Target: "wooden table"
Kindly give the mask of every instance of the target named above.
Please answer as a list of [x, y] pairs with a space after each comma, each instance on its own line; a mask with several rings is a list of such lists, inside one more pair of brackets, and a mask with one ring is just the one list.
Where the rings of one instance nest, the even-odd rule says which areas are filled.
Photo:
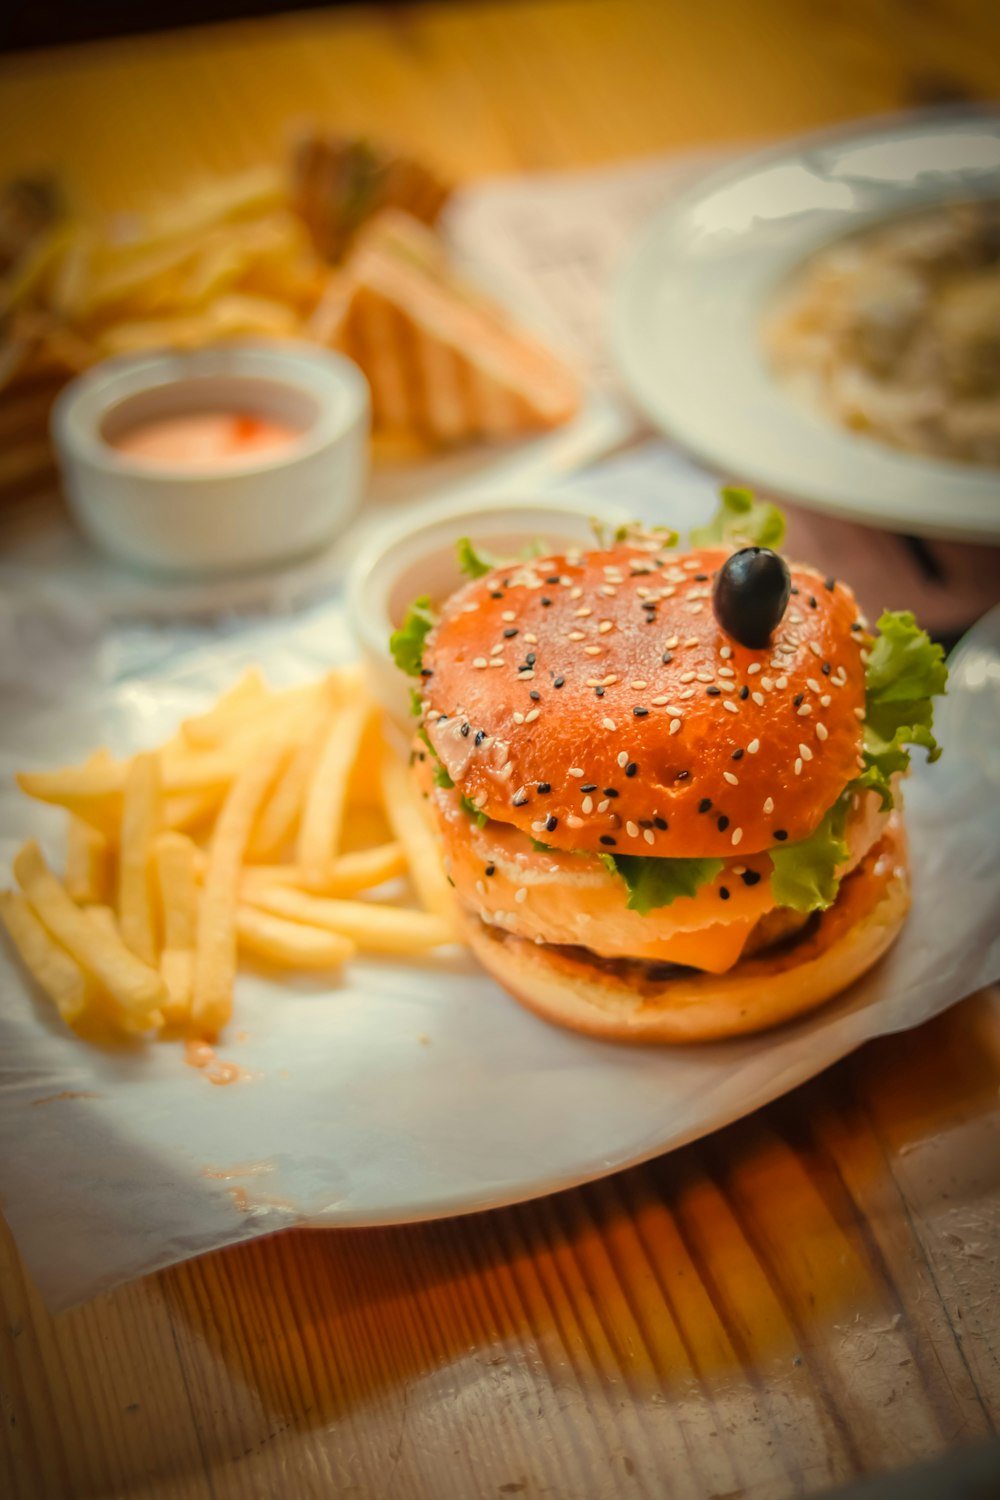
[[[294, 1497], [347, 1493], [399, 1497], [702, 1497], [774, 1500], [934, 1456], [995, 1432], [1000, 1412], [1000, 1129], [1000, 998], [977, 996], [919, 1031], [878, 1042], [753, 1118], [649, 1166], [526, 1206], [412, 1229], [285, 1234], [177, 1268], [53, 1320], [29, 1286], [9, 1237], [0, 1246], [3, 1492], [17, 1496]], [[986, 2], [914, 7], [897, 0], [816, 6], [809, 0], [695, 5], [608, 3], [467, 6], [320, 14], [0, 62], [0, 173], [56, 159], [85, 202], [101, 207], [274, 155], [290, 121], [307, 117], [403, 139], [455, 174], [580, 164], [700, 142], [769, 135], [931, 99], [1000, 93], [1000, 12]]]

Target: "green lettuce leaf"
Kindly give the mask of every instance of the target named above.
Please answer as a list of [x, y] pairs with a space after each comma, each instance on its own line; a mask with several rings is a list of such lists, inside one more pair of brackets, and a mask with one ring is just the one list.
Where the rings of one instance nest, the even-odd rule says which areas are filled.
[[777, 904], [804, 913], [827, 909], [836, 898], [839, 887], [836, 869], [848, 859], [848, 848], [843, 836], [850, 799], [850, 786], [828, 812], [812, 835], [795, 843], [775, 846], [768, 851], [773, 865], [771, 888]]
[[439, 759], [436, 758], [432, 773], [434, 782], [437, 787], [447, 790], [453, 788], [455, 784], [449, 773]]
[[490, 572], [498, 563], [493, 559], [484, 554], [477, 553], [468, 537], [461, 537], [456, 544], [456, 554], [459, 567], [462, 573], [471, 579], [479, 578]]
[[700, 888], [714, 879], [723, 868], [724, 860], [712, 858], [670, 858], [601, 854], [599, 858], [608, 870], [618, 874], [624, 879], [629, 891], [627, 908], [645, 914], [654, 909], [671, 905], [677, 898], [694, 896]]
[[744, 546], [751, 545], [772, 548], [779, 547], [784, 537], [785, 529], [784, 516], [777, 506], [769, 502], [757, 501], [750, 490], [725, 486], [720, 493], [720, 508], [712, 522], [705, 527], [692, 529], [690, 539], [693, 546]]
[[870, 650], [866, 671], [866, 713], [863, 743], [864, 772], [858, 780], [862, 786], [878, 792], [884, 810], [893, 807], [891, 776], [908, 771], [910, 760], [908, 745], [926, 748], [929, 762], [937, 759], [941, 752], [933, 732], [933, 697], [945, 693], [948, 675], [942, 648], [919, 629], [911, 612], [884, 612], [877, 623], [879, 633]]
[[409, 676], [420, 676], [424, 641], [435, 622], [428, 596], [421, 596], [409, 607], [402, 626], [391, 634], [389, 642], [390, 651], [398, 668]]
[[463, 794], [459, 800], [462, 808], [477, 824], [482, 829], [489, 820], [487, 815], [477, 807], [469, 797]]

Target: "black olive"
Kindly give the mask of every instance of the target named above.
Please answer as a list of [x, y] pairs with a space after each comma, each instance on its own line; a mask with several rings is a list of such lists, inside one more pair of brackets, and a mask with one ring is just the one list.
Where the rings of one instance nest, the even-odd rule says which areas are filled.
[[713, 610], [719, 623], [737, 642], [751, 649], [763, 649], [769, 645], [772, 633], [783, 616], [789, 600], [791, 585], [790, 573], [784, 559], [768, 548], [748, 547], [731, 555], [718, 573], [713, 591]]

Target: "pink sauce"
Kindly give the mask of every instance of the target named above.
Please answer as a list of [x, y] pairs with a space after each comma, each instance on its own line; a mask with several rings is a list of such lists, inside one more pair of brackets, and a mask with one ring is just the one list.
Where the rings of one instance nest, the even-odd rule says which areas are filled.
[[253, 415], [234, 412], [205, 411], [155, 419], [140, 423], [111, 440], [111, 447], [129, 458], [155, 466], [194, 470], [217, 469], [238, 465], [253, 457], [269, 457], [290, 447], [302, 437], [302, 430], [290, 424]]

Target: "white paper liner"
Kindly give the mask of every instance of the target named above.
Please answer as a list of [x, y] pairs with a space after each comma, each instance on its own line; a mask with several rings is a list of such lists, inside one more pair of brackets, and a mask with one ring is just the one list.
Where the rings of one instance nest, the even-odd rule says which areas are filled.
[[[916, 1025], [1000, 975], [1000, 770], [995, 743], [1000, 699], [1000, 643], [994, 638], [969, 663], [940, 714], [945, 756], [936, 767], [917, 766], [906, 793], [913, 856], [914, 908], [901, 940], [884, 963], [842, 999], [795, 1025], [743, 1041], [682, 1049], [612, 1046], [559, 1030], [523, 1011], [458, 951], [422, 963], [355, 961], [338, 982], [242, 972], [233, 1021], [218, 1053], [250, 1072], [251, 1080], [219, 1088], [184, 1062], [179, 1044], [154, 1043], [123, 1051], [97, 1050], [74, 1039], [28, 986], [5, 945], [0, 960], [0, 1196], [21, 1251], [49, 1304], [59, 1309], [176, 1261], [286, 1226], [386, 1224], [484, 1208], [567, 1187], [682, 1144], [743, 1115], [832, 1063], [870, 1037]], [[22, 837], [38, 835], [54, 861], [62, 860], [64, 815], [29, 802], [12, 787], [13, 769], [73, 761], [101, 741], [117, 751], [158, 741], [255, 660], [279, 683], [299, 680], [352, 653], [340, 607], [328, 604], [293, 622], [269, 623], [192, 649], [187, 639], [150, 675], [107, 684], [107, 671], [152, 658], [151, 641], [117, 638], [81, 674], [82, 691], [63, 706], [4, 715], [0, 753], [0, 857], [5, 868]], [[8, 690], [13, 675], [38, 684], [53, 667], [46, 640], [61, 658], [60, 634], [38, 631], [32, 658], [3, 664]]]

